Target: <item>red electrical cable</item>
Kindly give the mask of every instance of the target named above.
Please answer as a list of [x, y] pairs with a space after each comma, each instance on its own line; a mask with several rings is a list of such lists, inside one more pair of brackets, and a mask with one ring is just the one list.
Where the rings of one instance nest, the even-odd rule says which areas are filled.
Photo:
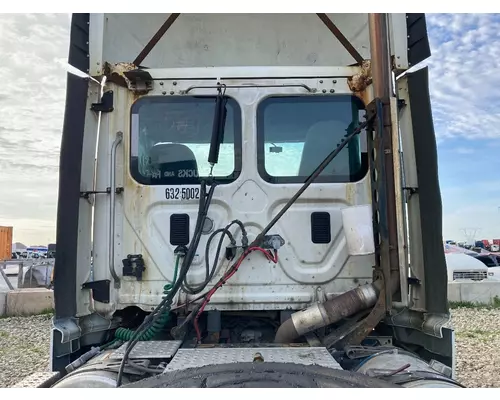
[[276, 250], [274, 254], [260, 247], [251, 247], [244, 252], [238, 259], [234, 264], [232, 268], [228, 271], [224, 275], [205, 296], [205, 298], [197, 314], [194, 319], [193, 323], [196, 333], [198, 342], [201, 342], [201, 333], [198, 324], [198, 320], [211, 298], [213, 294], [235, 274], [239, 268], [246, 256], [247, 256], [254, 251], [258, 251], [264, 254], [268, 260], [276, 264], [278, 261], [278, 254]]

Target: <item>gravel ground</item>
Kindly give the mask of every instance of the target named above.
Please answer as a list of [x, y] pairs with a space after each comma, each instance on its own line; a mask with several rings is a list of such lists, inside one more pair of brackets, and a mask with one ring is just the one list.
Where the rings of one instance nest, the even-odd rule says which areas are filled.
[[[457, 353], [457, 380], [468, 387], [500, 387], [500, 310], [459, 308], [452, 310], [452, 323], [456, 331]], [[26, 376], [33, 372], [47, 369], [49, 361], [50, 329], [51, 315], [10, 318], [0, 319], [0, 387], [9, 387]]]
[[457, 352], [457, 380], [467, 387], [500, 388], [500, 309], [473, 309], [464, 308], [452, 310], [452, 323], [455, 329], [456, 334]]
[[49, 363], [50, 331], [52, 314], [27, 317], [5, 318], [0, 318], [0, 387], [9, 387], [16, 383], [33, 372], [47, 370]]

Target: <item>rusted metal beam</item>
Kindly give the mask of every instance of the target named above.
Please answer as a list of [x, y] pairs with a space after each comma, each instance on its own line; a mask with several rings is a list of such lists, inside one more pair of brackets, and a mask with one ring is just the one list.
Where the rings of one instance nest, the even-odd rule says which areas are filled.
[[357, 63], [361, 64], [364, 60], [360, 54], [352, 45], [349, 41], [336, 26], [325, 13], [317, 13], [317, 15], [325, 25], [331, 32], [339, 41], [349, 53], [356, 61]]
[[172, 25], [178, 17], [179, 17], [180, 13], [172, 13], [143, 49], [133, 62], [134, 65], [139, 66], [142, 62], [149, 54], [159, 41]]
[[377, 279], [382, 278], [384, 283], [377, 302], [367, 317], [358, 323], [355, 329], [338, 342], [335, 346], [359, 345], [363, 340], [380, 322], [392, 307], [392, 296], [400, 289], [399, 270], [399, 263], [394, 170], [393, 156], [392, 135], [392, 124], [397, 122], [391, 120], [390, 101], [392, 94], [392, 79], [388, 39], [387, 14], [369, 14], [369, 27], [371, 58], [371, 74], [373, 82], [375, 100], [367, 106], [369, 114], [374, 113], [376, 117], [374, 126], [375, 137], [369, 132], [369, 147], [374, 227], [376, 250], [375, 265], [375, 275]]
[[387, 287], [392, 274], [399, 271], [398, 234], [396, 211], [395, 174], [393, 157], [398, 155], [393, 155], [392, 125], [396, 121], [391, 121], [390, 100], [392, 93], [392, 75], [390, 58], [387, 14], [368, 14], [369, 24], [372, 75], [375, 98], [381, 99], [377, 117], [382, 123], [376, 125], [376, 137], [375, 141], [378, 148], [377, 156], [382, 179], [380, 183], [380, 194], [378, 203], [381, 229], [380, 230], [380, 264], [386, 284], [386, 311], [392, 306], [392, 294]]
[[387, 18], [387, 14], [374, 14], [372, 13], [368, 15], [371, 59], [371, 67], [374, 90], [374, 97], [383, 99], [388, 98], [391, 94], [392, 79], [391, 76], [391, 64], [390, 59], [388, 37]]

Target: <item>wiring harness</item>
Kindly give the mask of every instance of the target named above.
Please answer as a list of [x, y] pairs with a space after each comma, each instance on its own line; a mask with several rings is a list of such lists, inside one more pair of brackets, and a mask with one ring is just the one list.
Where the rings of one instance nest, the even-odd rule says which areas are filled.
[[158, 320], [165, 318], [165, 314], [169, 314], [174, 298], [178, 291], [182, 286], [194, 258], [202, 232], [202, 227], [208, 212], [208, 209], [212, 199], [214, 191], [217, 183], [213, 182], [208, 193], [206, 191], [206, 184], [203, 180], [200, 190], [200, 201], [197, 221], [193, 237], [192, 244], [189, 248], [180, 268], [178, 279], [175, 282], [168, 293], [152, 312], [146, 317], [142, 323], [130, 338], [120, 365], [116, 385], [117, 387], [121, 386], [123, 376], [123, 372], [131, 351], [140, 339], [142, 335], [158, 323]]
[[[180, 288], [190, 294], [198, 294], [207, 286], [215, 274], [218, 257], [224, 236], [228, 236], [233, 245], [234, 237], [227, 231], [232, 224], [238, 224], [247, 237], [242, 222], [234, 221], [223, 229], [215, 231], [210, 238], [209, 244], [216, 234], [223, 233], [219, 243], [217, 256], [211, 270], [208, 263], [208, 257], [206, 257], [206, 280], [197, 287], [190, 286], [185, 280], [198, 246], [202, 232], [202, 228], [216, 185], [213, 181], [209, 193], [206, 195], [206, 183], [202, 182], [198, 217], [192, 242], [181, 266], [178, 279], [165, 297], [158, 305], [145, 319], [129, 340], [127, 347], [120, 366], [116, 386], [121, 386], [123, 371], [130, 353], [145, 332], [153, 326], [160, 319], [170, 312], [174, 297]], [[194, 319], [193, 323], [196, 331], [198, 341], [201, 341], [201, 333], [198, 326], [198, 320], [214, 293], [228, 281], [238, 270], [246, 256], [255, 250], [264, 254], [268, 260], [278, 263], [278, 255], [275, 250], [274, 254], [260, 247], [265, 236], [276, 223], [340, 152], [354, 136], [358, 134], [370, 124], [376, 115], [373, 115], [356, 128], [346, 133], [341, 141], [337, 146], [318, 166], [315, 170], [305, 181], [299, 190], [289, 200], [280, 211], [268, 224], [217, 283], [205, 294], [189, 302], [190, 303], [203, 299]]]
[[[170, 312], [165, 312], [156, 320], [152, 324], [148, 329], [141, 334], [138, 340], [141, 341], [148, 341], [153, 339], [167, 324], [170, 318]], [[178, 252], [176, 259], [176, 262], [174, 270], [174, 275], [172, 283], [164, 285], [163, 295], [168, 295], [173, 288], [175, 284], [177, 278], [179, 263], [181, 258], [185, 255], [184, 252]], [[133, 330], [125, 328], [119, 327], [115, 332], [115, 339], [125, 341], [129, 341], [134, 337], [135, 333]]]
[[196, 332], [198, 343], [202, 342], [201, 341], [201, 333], [198, 324], [198, 320], [214, 293], [228, 281], [238, 270], [244, 260], [251, 252], [258, 251], [264, 254], [268, 260], [276, 264], [278, 261], [278, 254], [277, 250], [272, 253], [260, 247], [250, 247], [242, 253], [238, 259], [208, 293], [204, 295], [204, 299], [194, 319], [193, 324]]

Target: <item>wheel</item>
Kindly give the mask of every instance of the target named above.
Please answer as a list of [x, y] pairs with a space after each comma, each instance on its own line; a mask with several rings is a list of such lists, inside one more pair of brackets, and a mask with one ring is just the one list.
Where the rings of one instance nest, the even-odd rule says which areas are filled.
[[317, 366], [294, 364], [270, 363], [264, 362], [262, 363], [239, 363], [205, 366], [197, 368], [168, 372], [123, 386], [123, 388], [402, 388], [396, 385], [358, 373]]

